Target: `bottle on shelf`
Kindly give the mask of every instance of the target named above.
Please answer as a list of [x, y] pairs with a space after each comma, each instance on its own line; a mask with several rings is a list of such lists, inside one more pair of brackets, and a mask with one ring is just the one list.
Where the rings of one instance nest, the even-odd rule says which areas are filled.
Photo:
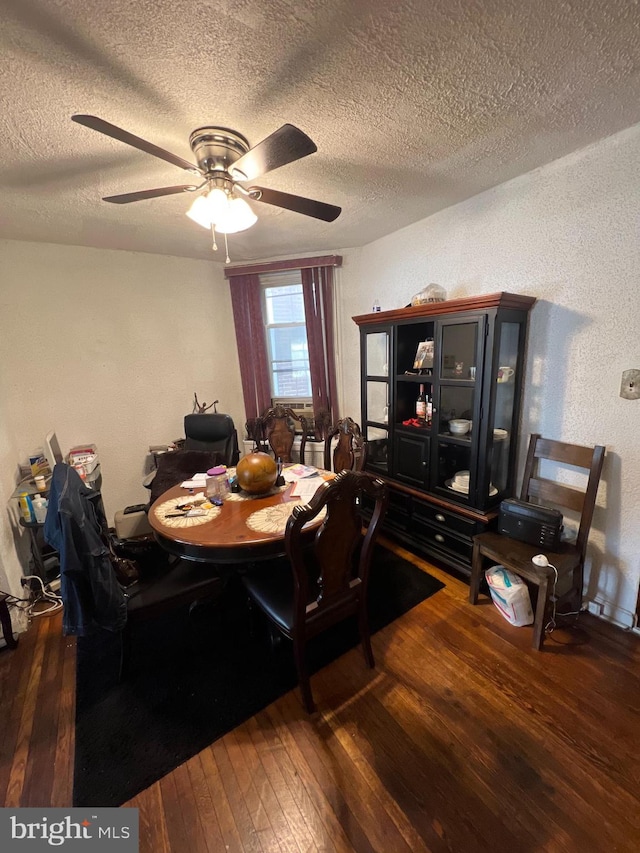
[[45, 522], [48, 504], [48, 502], [40, 494], [36, 494], [32, 500], [33, 509], [36, 522], [41, 524]]
[[427, 417], [427, 406], [425, 393], [423, 384], [420, 384], [419, 389], [419, 394], [417, 398], [415, 407], [416, 419], [426, 422]]
[[24, 520], [25, 521], [30, 523], [35, 521], [35, 515], [33, 511], [33, 507], [32, 500], [28, 492], [21, 492], [19, 498], [19, 503], [21, 515]]

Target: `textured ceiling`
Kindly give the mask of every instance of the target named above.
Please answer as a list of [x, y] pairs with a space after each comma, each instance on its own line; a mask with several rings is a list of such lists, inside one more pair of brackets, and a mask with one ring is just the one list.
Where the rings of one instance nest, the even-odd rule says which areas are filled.
[[102, 196], [188, 182], [180, 169], [70, 121], [72, 113], [92, 113], [191, 161], [189, 133], [207, 123], [234, 128], [255, 144], [286, 122], [299, 126], [316, 142], [319, 152], [261, 177], [262, 185], [342, 206], [343, 214], [331, 224], [257, 203], [258, 225], [229, 239], [233, 262], [362, 245], [501, 182], [640, 121], [640, 7], [631, 0], [446, 0], [391, 2], [387, 0], [199, 0], [104, 0], [0, 0], [3, 21], [0, 33], [2, 105], [0, 113], [0, 236], [225, 260], [211, 253], [209, 234], [183, 215], [191, 200], [184, 194], [118, 206], [100, 201]]

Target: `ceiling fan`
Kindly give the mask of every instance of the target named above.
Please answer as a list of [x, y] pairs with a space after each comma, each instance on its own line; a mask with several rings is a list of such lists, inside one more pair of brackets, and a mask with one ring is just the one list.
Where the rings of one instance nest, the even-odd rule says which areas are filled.
[[73, 121], [127, 144], [179, 167], [200, 178], [200, 183], [157, 188], [104, 197], [104, 201], [117, 204], [123, 204], [185, 192], [198, 194], [187, 215], [200, 224], [213, 230], [215, 250], [215, 230], [225, 234], [245, 230], [258, 219], [244, 199], [265, 203], [328, 222], [334, 221], [341, 214], [341, 207], [259, 186], [242, 186], [269, 172], [316, 152], [318, 147], [304, 132], [290, 124], [286, 124], [251, 148], [244, 136], [228, 128], [209, 126], [198, 128], [191, 133], [189, 140], [197, 165], [192, 163], [100, 118], [91, 115], [77, 114], [72, 116]]

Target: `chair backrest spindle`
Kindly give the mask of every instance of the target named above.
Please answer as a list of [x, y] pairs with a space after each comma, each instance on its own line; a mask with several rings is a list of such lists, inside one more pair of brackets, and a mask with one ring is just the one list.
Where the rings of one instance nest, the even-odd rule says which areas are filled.
[[[384, 516], [388, 499], [385, 484], [362, 472], [353, 472], [345, 470], [319, 488], [309, 504], [296, 507], [288, 522], [285, 537], [285, 546], [293, 569], [295, 590], [294, 607], [299, 622], [305, 622], [310, 635], [354, 612], [361, 597], [365, 595], [372, 550], [380, 523]], [[317, 573], [317, 595], [308, 596], [307, 552], [303, 548], [303, 527], [320, 513], [324, 508], [326, 515], [314, 538], [313, 549], [313, 566]], [[359, 497], [362, 491], [375, 501], [375, 508], [364, 537], [362, 519], [359, 507]]]
[[308, 431], [308, 424], [305, 418], [299, 415], [290, 408], [278, 405], [267, 410], [261, 417], [265, 439], [274, 454], [275, 458], [280, 458], [285, 464], [293, 461], [292, 457], [294, 441], [296, 436], [295, 423], [299, 423], [301, 428], [300, 461], [304, 462], [305, 445]]
[[[362, 435], [359, 425], [348, 416], [338, 421], [336, 425], [328, 431], [325, 439], [324, 456], [324, 468], [338, 472], [344, 470], [360, 471], [364, 469], [366, 458], [366, 443]], [[337, 436], [337, 443], [334, 449], [333, 442]]]
[[[605, 452], [604, 446], [586, 447], [542, 438], [539, 434], [532, 434], [530, 441], [522, 484], [520, 499], [524, 501], [531, 501], [560, 507], [574, 511], [580, 515], [580, 521], [576, 543], [584, 560], [589, 532], [592, 523], [598, 486], [601, 475]], [[588, 477], [586, 488], [581, 489], [574, 486], [539, 476], [539, 469], [541, 460], [588, 471]]]

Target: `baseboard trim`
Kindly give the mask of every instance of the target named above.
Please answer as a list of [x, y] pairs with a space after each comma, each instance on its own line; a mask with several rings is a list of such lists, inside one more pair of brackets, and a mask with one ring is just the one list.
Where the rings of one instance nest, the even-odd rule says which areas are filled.
[[591, 601], [587, 602], [587, 608], [589, 612], [626, 630], [637, 630], [635, 614], [625, 609], [608, 602], [596, 599]]

